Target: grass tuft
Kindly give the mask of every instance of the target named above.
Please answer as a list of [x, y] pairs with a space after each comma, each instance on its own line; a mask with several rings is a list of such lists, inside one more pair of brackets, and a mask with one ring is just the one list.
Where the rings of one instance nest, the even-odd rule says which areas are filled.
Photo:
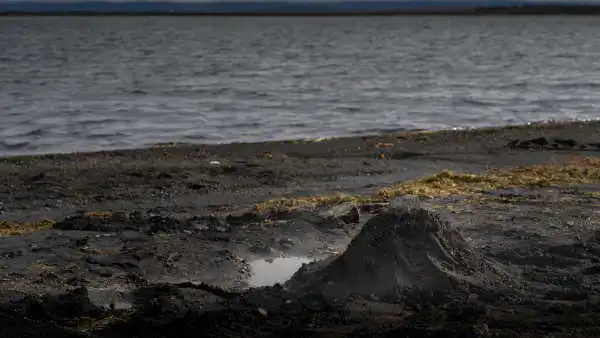
[[398, 196], [409, 194], [431, 197], [442, 197], [454, 195], [465, 195], [510, 188], [528, 188], [557, 186], [557, 187], [600, 182], [600, 158], [585, 158], [579, 160], [575, 160], [562, 164], [535, 165], [493, 170], [480, 175], [467, 174], [444, 171], [432, 176], [401, 183], [388, 188], [381, 189], [377, 194], [379, 198], [388, 200]]
[[84, 216], [91, 218], [99, 219], [112, 218], [114, 215], [114, 213], [110, 211], [92, 211], [84, 213]]
[[13, 236], [21, 235], [37, 231], [51, 229], [57, 223], [51, 220], [42, 219], [42, 220], [27, 223], [11, 222], [3, 220], [0, 220], [0, 237]]
[[511, 188], [560, 187], [582, 184], [600, 183], [600, 158], [587, 157], [560, 164], [536, 165], [523, 166], [512, 168], [492, 170], [480, 175], [443, 171], [434, 175], [404, 182], [380, 190], [373, 196], [359, 196], [343, 194], [294, 198], [284, 198], [266, 201], [256, 205], [254, 209], [258, 212], [277, 212], [302, 209], [313, 209], [330, 206], [344, 202], [352, 202], [363, 204], [381, 202], [387, 202], [399, 196], [406, 195], [415, 195], [432, 198], [456, 195], [473, 195], [495, 190]]
[[290, 211], [312, 209], [349, 202], [360, 204], [371, 202], [370, 197], [365, 197], [339, 193], [321, 196], [313, 196], [293, 198], [283, 198], [264, 201], [254, 206], [253, 211], [263, 213]]

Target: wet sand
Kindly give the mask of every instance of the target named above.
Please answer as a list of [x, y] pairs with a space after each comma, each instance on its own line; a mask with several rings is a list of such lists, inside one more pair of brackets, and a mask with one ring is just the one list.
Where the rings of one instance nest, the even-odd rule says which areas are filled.
[[[598, 281], [600, 256], [599, 214], [600, 200], [600, 175], [595, 168], [600, 152], [600, 122], [582, 122], [481, 129], [469, 131], [413, 132], [341, 139], [218, 145], [164, 145], [148, 149], [8, 158], [0, 159], [0, 279], [1, 291], [0, 321], [12, 329], [11, 336], [162, 337], [189, 336], [279, 336], [283, 334], [317, 336], [363, 335], [460, 336], [594, 336], [600, 329]], [[288, 256], [291, 265], [260, 273], [282, 273], [281, 284], [302, 262], [316, 259], [337, 260], [356, 235], [372, 238], [362, 230], [369, 221], [377, 223], [395, 196], [383, 195], [381, 190], [401, 182], [428, 185], [418, 203], [457, 229], [435, 236], [465, 237], [459, 241], [447, 240], [468, 247], [436, 255], [415, 255], [402, 273], [407, 281], [416, 261], [426, 256], [463, 264], [452, 272], [435, 264], [437, 274], [448, 276], [473, 270], [465, 257], [478, 257], [498, 270], [497, 265], [520, 282], [519, 287], [500, 288], [478, 285], [455, 278], [445, 289], [417, 290], [405, 288], [378, 294], [329, 297], [318, 284], [296, 289], [294, 285], [251, 288], [271, 279], [255, 275], [259, 263], [264, 268], [270, 260]], [[341, 192], [350, 199], [323, 199], [311, 204], [307, 196], [329, 196]], [[481, 176], [434, 176], [444, 170]], [[514, 176], [486, 176], [489, 170], [504, 170]], [[532, 169], [514, 171], [519, 166]], [[310, 268], [306, 280], [313, 279]], [[274, 203], [282, 197], [286, 203]]]

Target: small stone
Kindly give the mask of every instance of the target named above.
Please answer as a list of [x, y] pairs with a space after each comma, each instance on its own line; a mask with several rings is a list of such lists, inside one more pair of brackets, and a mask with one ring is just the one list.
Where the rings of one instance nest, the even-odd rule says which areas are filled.
[[295, 244], [293, 240], [289, 238], [284, 238], [280, 240], [279, 243], [281, 247], [288, 249], [292, 248]]
[[268, 315], [268, 314], [267, 310], [266, 310], [262, 308], [258, 308], [257, 310], [259, 314], [260, 314], [265, 317], [269, 316]]
[[477, 324], [473, 325], [473, 330], [476, 335], [480, 337], [489, 337], [491, 336], [488, 325], [484, 323], [479, 323], [481, 324]]
[[468, 301], [473, 302], [471, 301], [476, 301], [479, 297], [479, 295], [475, 293], [470, 293], [468, 297]]
[[398, 197], [391, 202], [391, 207], [394, 208], [399, 208], [403, 210], [408, 211], [415, 209], [419, 209], [423, 206], [421, 206], [421, 202], [419, 196], [413, 195], [404, 195], [399, 197]]
[[173, 178], [173, 175], [167, 172], [159, 172], [161, 173], [157, 174], [157, 178], [160, 179], [168, 179]]
[[362, 211], [368, 213], [378, 213], [389, 207], [389, 203], [369, 203], [371, 204], [366, 204], [361, 206]]
[[8, 251], [0, 253], [0, 257], [8, 259], [10, 259], [18, 257], [23, 256], [23, 252], [19, 251]]
[[600, 265], [598, 264], [594, 264], [596, 265], [589, 266], [583, 269], [582, 269], [581, 273], [584, 275], [600, 274]]
[[358, 207], [354, 206], [353, 206], [347, 214], [345, 215], [340, 216], [340, 218], [344, 223], [349, 224], [355, 224], [360, 222], [360, 212]]
[[76, 248], [77, 247], [87, 246], [90, 240], [90, 238], [91, 237], [87, 236], [80, 239], [77, 239], [74, 244], [75, 244]]
[[552, 139], [555, 144], [568, 148], [573, 148], [578, 145], [578, 142], [572, 139], [552, 138], [554, 139]]
[[244, 210], [238, 212], [229, 214], [226, 218], [226, 220], [229, 224], [236, 225], [246, 225], [252, 223], [259, 223], [265, 219], [262, 216], [252, 211]]
[[544, 137], [540, 137], [538, 138], [537, 138], [530, 140], [530, 143], [540, 146], [544, 146], [549, 144], [549, 141]]
[[274, 249], [269, 246], [262, 244], [256, 244], [249, 248], [248, 251], [257, 254], [270, 255], [274, 253]]
[[98, 275], [98, 276], [107, 278], [113, 276], [113, 272], [110, 270], [106, 268], [94, 266], [89, 266], [88, 270], [93, 273]]
[[360, 211], [356, 204], [351, 202], [346, 202], [335, 206], [324, 212], [320, 213], [319, 216], [323, 217], [325, 221], [338, 219], [346, 224], [359, 223], [360, 219]]
[[221, 249], [216, 251], [216, 254], [220, 256], [225, 256], [229, 255], [230, 252], [229, 249]]

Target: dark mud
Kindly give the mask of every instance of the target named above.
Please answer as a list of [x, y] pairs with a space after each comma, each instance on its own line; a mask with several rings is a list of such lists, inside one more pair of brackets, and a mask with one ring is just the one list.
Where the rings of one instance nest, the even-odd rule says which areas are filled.
[[[596, 336], [600, 331], [600, 193], [600, 185], [502, 190], [471, 196], [429, 199], [408, 203], [406, 199], [391, 204], [409, 205], [387, 211], [387, 206], [345, 204], [322, 209], [259, 214], [249, 209], [253, 203], [271, 198], [342, 192], [371, 193], [380, 186], [449, 169], [471, 172], [517, 165], [557, 162], [579, 156], [597, 156], [594, 144], [600, 141], [600, 125], [595, 122], [425, 134], [411, 133], [324, 141], [180, 147], [98, 153], [0, 159], [1, 219], [21, 222], [47, 218], [55, 221], [50, 228], [0, 239], [0, 323], [9, 337], [63, 337], [334, 336], [526, 336]], [[300, 257], [319, 261], [304, 266], [289, 281], [281, 280], [279, 285], [251, 288], [253, 261]]]
[[374, 296], [380, 298], [384, 298], [399, 292], [415, 291], [424, 292], [447, 292], [458, 286], [491, 289], [510, 289], [518, 286], [518, 277], [500, 264], [486, 257], [472, 248], [457, 229], [434, 214], [424, 209], [415, 209], [408, 211], [393, 209], [370, 220], [350, 243], [345, 252], [339, 256], [308, 265], [301, 269], [286, 285], [297, 292], [308, 291], [317, 291], [332, 298], [346, 298], [351, 295]]

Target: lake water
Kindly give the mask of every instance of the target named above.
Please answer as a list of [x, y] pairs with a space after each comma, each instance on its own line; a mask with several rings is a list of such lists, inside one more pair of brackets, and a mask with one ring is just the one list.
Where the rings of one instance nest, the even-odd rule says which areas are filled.
[[140, 147], [167, 142], [214, 143], [365, 134], [388, 130], [457, 128], [557, 119], [594, 119], [600, 117], [600, 17], [392, 17], [320, 18], [100, 17], [0, 17], [0, 156], [8, 155]]

